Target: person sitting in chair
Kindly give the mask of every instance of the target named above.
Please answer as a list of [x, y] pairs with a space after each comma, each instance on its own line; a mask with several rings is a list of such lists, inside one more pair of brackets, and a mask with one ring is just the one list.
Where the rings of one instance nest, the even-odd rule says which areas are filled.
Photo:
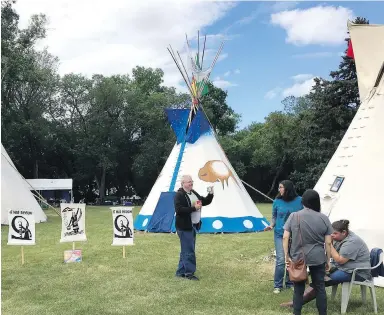
[[[325, 287], [333, 286], [345, 282], [350, 282], [352, 277], [353, 270], [357, 268], [370, 268], [370, 252], [365, 242], [356, 234], [349, 230], [349, 220], [340, 220], [332, 223], [333, 232], [331, 236], [333, 241], [331, 248], [331, 253], [332, 265], [330, 269], [329, 274], [325, 279]], [[357, 270], [355, 280], [359, 281], [363, 281], [371, 279], [371, 274], [370, 270]], [[304, 293], [304, 304], [316, 298], [316, 292], [311, 284]], [[292, 307], [294, 302], [282, 303], [281, 306]]]

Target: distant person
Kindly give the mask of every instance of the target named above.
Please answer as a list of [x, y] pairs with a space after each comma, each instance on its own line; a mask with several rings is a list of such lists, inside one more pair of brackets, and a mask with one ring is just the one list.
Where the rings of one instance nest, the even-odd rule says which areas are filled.
[[176, 276], [191, 280], [199, 280], [194, 274], [196, 270], [196, 258], [195, 253], [196, 233], [201, 227], [201, 208], [211, 203], [213, 199], [213, 187], [211, 187], [209, 194], [205, 197], [200, 196], [197, 192], [193, 190], [193, 181], [191, 176], [187, 175], [183, 175], [181, 179], [181, 187], [177, 192], [174, 198], [174, 202], [176, 215], [175, 222], [176, 230], [180, 240], [181, 250], [178, 268], [176, 272]]
[[[352, 273], [355, 268], [370, 268], [370, 252], [367, 245], [360, 237], [349, 230], [349, 220], [340, 220], [332, 223], [333, 232], [331, 236], [333, 241], [331, 248], [331, 259], [332, 259], [329, 276], [326, 276], [325, 283], [325, 287], [336, 285], [345, 282], [350, 282], [352, 277]], [[303, 305], [316, 298], [316, 291], [312, 283], [310, 286], [305, 290], [303, 298]], [[356, 281], [364, 281], [372, 278], [370, 270], [359, 270], [356, 274]], [[281, 304], [281, 306], [293, 307], [293, 302], [289, 302]]]
[[288, 271], [287, 273], [284, 256], [283, 241], [284, 225], [290, 214], [303, 209], [302, 198], [297, 194], [293, 183], [289, 180], [283, 180], [279, 185], [278, 190], [278, 194], [273, 203], [272, 210], [272, 224], [264, 229], [267, 231], [274, 229], [274, 242], [276, 253], [276, 258], [274, 278], [274, 293], [279, 294], [283, 288], [284, 280], [284, 276], [286, 273], [285, 280], [285, 284], [286, 288], [292, 288], [293, 284], [289, 279]]
[[[315, 190], [309, 189], [302, 195], [302, 201], [304, 209], [293, 214], [289, 217], [284, 227], [284, 233], [283, 240], [285, 260], [287, 262], [287, 266], [293, 262], [303, 259], [309, 269], [314, 289], [316, 292], [316, 304], [319, 315], [327, 315], [327, 298], [325, 288], [325, 272], [329, 269], [331, 250], [331, 235], [333, 231], [331, 224], [327, 216], [321, 213], [320, 199], [319, 195]], [[305, 290], [306, 280], [299, 282], [294, 282], [293, 311], [293, 315], [301, 315], [302, 306], [304, 305], [303, 296]], [[291, 245], [289, 250], [289, 238], [292, 237]]]

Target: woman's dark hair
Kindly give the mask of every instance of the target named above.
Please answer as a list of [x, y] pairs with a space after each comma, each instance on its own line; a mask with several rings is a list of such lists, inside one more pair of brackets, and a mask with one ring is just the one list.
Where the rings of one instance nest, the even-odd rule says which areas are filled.
[[350, 224], [349, 220], [340, 220], [332, 223], [332, 225], [333, 229], [340, 233], [344, 231], [347, 231], [345, 232], [349, 233], [349, 224]]
[[320, 197], [318, 193], [315, 190], [309, 189], [307, 190], [306, 190], [302, 196], [302, 203], [304, 207], [308, 208], [317, 212], [320, 212], [321, 210]]
[[293, 182], [289, 180], [284, 180], [279, 183], [284, 187], [284, 191], [285, 190], [283, 197], [279, 192], [276, 197], [278, 199], [282, 199], [285, 201], [291, 201], [295, 199], [298, 195], [295, 189]]

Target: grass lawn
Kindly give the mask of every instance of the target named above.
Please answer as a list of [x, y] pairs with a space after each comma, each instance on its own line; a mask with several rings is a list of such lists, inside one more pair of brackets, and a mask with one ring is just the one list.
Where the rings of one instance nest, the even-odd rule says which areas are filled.
[[[123, 260], [121, 247], [111, 246], [112, 238], [112, 214], [108, 207], [94, 207], [88, 206], [86, 216], [86, 231], [88, 242], [76, 243], [76, 248], [83, 250], [83, 262], [75, 264], [63, 264], [63, 251], [72, 248], [72, 243], [60, 244], [61, 219], [52, 211], [47, 211], [49, 222], [36, 225], [36, 246], [24, 246], [25, 265], [21, 267], [20, 246], [6, 246], [8, 227], [2, 225], [2, 276], [2, 315], [61, 314], [92, 314], [96, 315], [111, 314], [236, 314], [240, 315], [253, 314], [274, 315], [291, 314], [290, 310], [280, 309], [279, 304], [290, 299], [293, 291], [284, 291], [279, 295], [273, 295], [273, 274], [274, 262], [263, 260], [273, 250], [273, 233], [224, 234], [214, 235], [198, 235], [197, 246], [197, 258], [199, 282], [176, 279], [174, 275], [179, 256], [179, 243], [177, 235], [140, 233], [135, 233], [135, 246], [127, 247], [127, 258]], [[373, 308], [368, 295], [368, 305], [362, 306], [358, 288], [354, 288], [347, 314], [370, 314]], [[380, 314], [384, 314], [384, 290], [377, 287], [377, 299]], [[340, 314], [340, 292], [336, 302], [329, 302], [329, 314]], [[315, 302], [305, 305], [302, 314], [317, 314]], [[261, 204], [259, 209], [270, 219], [271, 206]]]

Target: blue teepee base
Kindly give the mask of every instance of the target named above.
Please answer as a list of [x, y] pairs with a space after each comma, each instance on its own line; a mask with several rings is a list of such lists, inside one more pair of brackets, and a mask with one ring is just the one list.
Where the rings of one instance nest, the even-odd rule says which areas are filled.
[[[202, 218], [202, 224], [201, 228], [200, 233], [235, 233], [256, 232], [260, 232], [264, 230], [264, 228], [270, 224], [265, 218], [258, 218], [250, 216], [243, 217], [238, 217], [234, 218], [224, 217], [210, 217]], [[152, 221], [153, 216], [149, 215], [141, 215], [139, 214], [136, 218], [134, 225], [134, 228], [137, 230], [152, 232], [175, 232], [174, 219], [171, 225], [167, 225], [169, 228], [161, 230], [148, 229], [148, 223]], [[174, 214], [174, 210], [172, 210], [173, 216]]]
[[[173, 224], [175, 211], [174, 208], [174, 197], [177, 192], [162, 192], [159, 199], [155, 209], [153, 215], [148, 218], [148, 225], [145, 229], [149, 232], [159, 233], [164, 232], [170, 232]], [[135, 222], [136, 224], [137, 218]]]

